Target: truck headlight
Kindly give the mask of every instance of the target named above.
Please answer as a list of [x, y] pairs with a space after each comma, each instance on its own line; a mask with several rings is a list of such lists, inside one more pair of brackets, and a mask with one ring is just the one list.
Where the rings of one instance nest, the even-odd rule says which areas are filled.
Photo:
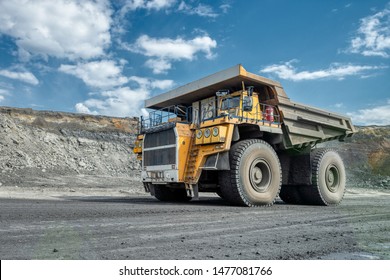
[[218, 127], [214, 127], [213, 130], [213, 132], [212, 133], [214, 137], [217, 137], [219, 133], [219, 131]]
[[201, 138], [203, 133], [202, 134], [202, 130], [198, 130], [197, 129], [196, 136], [199, 140]]
[[208, 128], [207, 127], [204, 131], [204, 135], [206, 138], [210, 137], [211, 133], [210, 129]]

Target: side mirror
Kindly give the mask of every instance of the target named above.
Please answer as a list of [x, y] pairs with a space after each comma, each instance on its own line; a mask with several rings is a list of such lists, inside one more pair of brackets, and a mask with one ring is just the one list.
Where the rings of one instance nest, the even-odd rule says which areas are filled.
[[216, 92], [216, 96], [218, 97], [222, 97], [227, 95], [231, 92], [227, 89], [222, 89], [224, 90], [220, 90]]
[[247, 92], [248, 96], [252, 96], [253, 95], [254, 87], [255, 86], [248, 86], [247, 88]]
[[253, 103], [252, 96], [244, 96], [243, 99], [243, 111], [252, 111], [253, 107]]

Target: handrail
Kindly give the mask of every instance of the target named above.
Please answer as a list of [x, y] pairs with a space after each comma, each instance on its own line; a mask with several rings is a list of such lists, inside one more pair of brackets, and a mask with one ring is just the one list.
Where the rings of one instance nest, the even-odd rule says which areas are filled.
[[192, 113], [192, 107], [188, 107], [179, 105], [174, 105], [176, 106], [171, 106], [164, 108], [160, 110], [156, 110], [149, 112], [149, 116], [146, 118], [142, 116], [139, 121], [139, 133], [144, 133], [146, 130], [154, 128], [167, 123], [182, 122], [189, 123], [191, 119]]

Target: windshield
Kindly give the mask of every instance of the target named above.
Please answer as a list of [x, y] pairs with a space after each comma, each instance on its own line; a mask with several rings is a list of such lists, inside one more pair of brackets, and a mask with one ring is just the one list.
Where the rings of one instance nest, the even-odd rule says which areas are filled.
[[222, 100], [221, 109], [222, 110], [229, 110], [229, 109], [238, 107], [240, 104], [240, 96], [236, 96], [238, 97], [227, 98]]

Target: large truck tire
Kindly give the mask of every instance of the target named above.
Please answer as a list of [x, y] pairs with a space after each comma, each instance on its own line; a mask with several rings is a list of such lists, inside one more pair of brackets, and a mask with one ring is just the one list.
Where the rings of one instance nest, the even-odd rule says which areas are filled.
[[282, 185], [279, 195], [280, 199], [287, 204], [302, 204], [303, 201], [302, 200], [301, 195], [299, 190], [299, 186]]
[[181, 189], [167, 187], [166, 185], [154, 185], [154, 194], [157, 199], [161, 201], [170, 202], [186, 202], [191, 200], [192, 198], [187, 196], [187, 194], [185, 188], [179, 188]]
[[299, 190], [302, 198], [303, 198], [303, 204], [318, 205], [338, 205], [342, 200], [345, 192], [346, 176], [344, 164], [340, 156], [336, 151], [329, 149], [314, 149], [311, 154], [312, 184], [311, 186], [300, 186]]
[[223, 171], [219, 172], [220, 191], [223, 198], [231, 204], [243, 206], [268, 206], [273, 204], [280, 191], [282, 175], [279, 159], [273, 148], [265, 141], [257, 139], [242, 140], [232, 146], [229, 153], [230, 167], [230, 171]]

